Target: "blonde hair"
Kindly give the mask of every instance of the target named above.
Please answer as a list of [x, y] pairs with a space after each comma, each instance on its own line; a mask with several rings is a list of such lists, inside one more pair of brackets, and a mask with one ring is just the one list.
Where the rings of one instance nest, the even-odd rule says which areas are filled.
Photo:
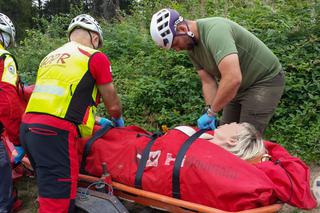
[[249, 160], [257, 156], [262, 154], [266, 152], [262, 138], [260, 134], [255, 128], [254, 126], [248, 123], [244, 122], [245, 123], [240, 123], [241, 127], [243, 127], [240, 132], [236, 135], [231, 137], [235, 141], [235, 145], [225, 145], [224, 148], [239, 157], [244, 160]]

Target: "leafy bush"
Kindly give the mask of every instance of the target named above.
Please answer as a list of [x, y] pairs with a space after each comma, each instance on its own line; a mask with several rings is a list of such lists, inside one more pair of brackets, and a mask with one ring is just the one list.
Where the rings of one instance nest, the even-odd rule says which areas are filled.
[[[161, 50], [155, 46], [149, 34], [149, 24], [153, 13], [164, 7], [170, 7], [178, 10], [185, 18], [190, 19], [212, 16], [220, 16], [227, 17], [242, 25], [252, 32], [270, 47], [279, 58], [286, 73], [286, 86], [284, 95], [266, 133], [266, 138], [275, 140], [282, 144], [291, 152], [301, 157], [309, 162], [313, 161], [320, 162], [320, 99], [319, 95], [320, 87], [320, 44], [319, 1], [259, 1], [255, 0], [245, 1], [241, 0], [227, 1], [204, 1], [186, 0], [182, 1], [156, 0], [135, 1], [132, 10], [132, 15], [123, 17], [122, 22], [109, 24], [100, 20], [105, 34], [105, 47], [101, 50], [108, 55], [111, 61], [115, 83], [123, 103], [126, 124], [135, 124], [151, 130], [157, 129], [160, 125], [165, 124], [171, 127], [181, 124], [195, 125], [196, 120], [201, 113], [204, 103], [201, 92], [201, 84], [188, 58], [185, 53]], [[41, 22], [41, 30], [28, 30], [28, 35], [17, 49], [17, 56], [23, 77], [33, 83], [38, 64], [45, 55], [66, 41], [65, 34], [66, 27], [73, 15], [67, 14], [51, 18], [50, 22]], [[104, 109], [100, 106], [99, 113], [104, 114]]]

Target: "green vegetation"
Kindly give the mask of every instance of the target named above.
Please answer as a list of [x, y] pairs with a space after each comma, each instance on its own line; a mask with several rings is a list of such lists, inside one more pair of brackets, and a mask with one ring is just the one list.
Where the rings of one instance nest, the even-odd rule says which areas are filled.
[[[131, 15], [125, 15], [118, 21], [109, 24], [100, 19], [105, 35], [105, 45], [102, 50], [107, 54], [112, 64], [114, 80], [123, 103], [125, 120], [127, 125], [132, 124], [138, 125], [150, 130], [154, 130], [165, 124], [171, 127], [181, 124], [195, 125], [204, 105], [201, 92], [201, 84], [186, 54], [162, 50], [156, 47], [149, 36], [149, 23], [153, 13], [163, 7], [171, 7], [177, 9], [186, 19], [194, 19], [211, 16], [221, 16], [229, 18], [242, 25], [252, 32], [270, 47], [279, 58], [286, 72], [286, 89], [280, 104], [266, 133], [266, 138], [274, 140], [282, 144], [292, 153], [302, 158], [308, 162], [320, 162], [320, 31], [319, 15], [320, 3], [316, 1], [304, 0], [298, 1], [268, 0], [260, 1], [256, 0], [210, 1], [203, 1], [188, 0], [183, 1], [155, 0], [144, 0], [132, 5]], [[30, 84], [34, 82], [38, 64], [45, 55], [67, 41], [66, 34], [66, 29], [72, 17], [81, 12], [81, 8], [75, 8], [68, 14], [53, 15], [50, 22], [40, 19], [35, 20], [39, 27], [35, 29], [29, 29], [26, 36], [15, 51], [20, 67], [21, 76]], [[99, 112], [104, 112], [100, 107]]]

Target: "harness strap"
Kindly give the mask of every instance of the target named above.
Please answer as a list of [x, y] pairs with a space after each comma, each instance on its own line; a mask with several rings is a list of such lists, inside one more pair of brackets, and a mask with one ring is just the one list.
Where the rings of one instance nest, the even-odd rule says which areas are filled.
[[95, 133], [86, 143], [84, 149], [83, 153], [82, 158], [80, 169], [80, 172], [86, 174], [88, 173], [85, 171], [86, 159], [90, 152], [92, 144], [97, 140], [103, 136], [105, 134], [111, 129], [114, 127], [107, 125], [103, 127], [96, 132]]
[[135, 178], [134, 186], [137, 188], [142, 189], [142, 178], [147, 161], [149, 158], [149, 156], [151, 149], [152, 146], [158, 137], [162, 135], [161, 133], [155, 133], [150, 137], [151, 139], [143, 151], [140, 162], [139, 163]]
[[[0, 123], [0, 133], [1, 135], [4, 129], [4, 127], [1, 121]], [[0, 139], [1, 141], [1, 137]]]
[[285, 172], [290, 182], [290, 194], [287, 200], [283, 202], [286, 203], [290, 204], [291, 202], [291, 201], [293, 194], [294, 190], [293, 192], [293, 182], [292, 178], [290, 174], [287, 170], [282, 164], [282, 163], [279, 159], [274, 162], [275, 165], [279, 165]]
[[203, 130], [199, 130], [199, 131], [195, 133], [186, 140], [181, 147], [176, 157], [173, 170], [172, 183], [172, 197], [179, 199], [180, 199], [181, 194], [180, 193], [180, 171], [182, 163], [183, 160], [185, 155], [189, 148], [196, 139], [201, 136], [204, 132], [209, 131], [204, 129]]

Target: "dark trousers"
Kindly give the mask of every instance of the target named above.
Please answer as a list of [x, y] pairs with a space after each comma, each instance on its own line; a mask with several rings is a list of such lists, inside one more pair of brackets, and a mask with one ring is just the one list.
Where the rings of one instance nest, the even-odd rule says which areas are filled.
[[76, 188], [78, 172], [78, 167], [76, 143], [76, 136], [66, 130], [48, 125], [34, 123], [30, 124], [22, 123], [20, 130], [20, 140], [33, 167], [36, 173], [36, 177], [39, 196], [39, 213], [61, 213], [74, 212], [74, 201], [76, 193]]
[[12, 190], [13, 186], [12, 179], [12, 171], [10, 163], [10, 160], [8, 156], [6, 148], [1, 138], [0, 140], [0, 213], [6, 213], [11, 211], [11, 209], [13, 202]]
[[243, 122], [247, 122], [253, 125], [262, 135], [273, 115], [283, 93], [284, 88], [285, 84], [284, 75], [283, 71], [276, 76], [272, 79], [268, 81], [255, 84], [246, 90], [239, 93], [237, 95], [228, 105], [224, 107], [223, 111], [221, 124], [236, 122], [240, 123]]

